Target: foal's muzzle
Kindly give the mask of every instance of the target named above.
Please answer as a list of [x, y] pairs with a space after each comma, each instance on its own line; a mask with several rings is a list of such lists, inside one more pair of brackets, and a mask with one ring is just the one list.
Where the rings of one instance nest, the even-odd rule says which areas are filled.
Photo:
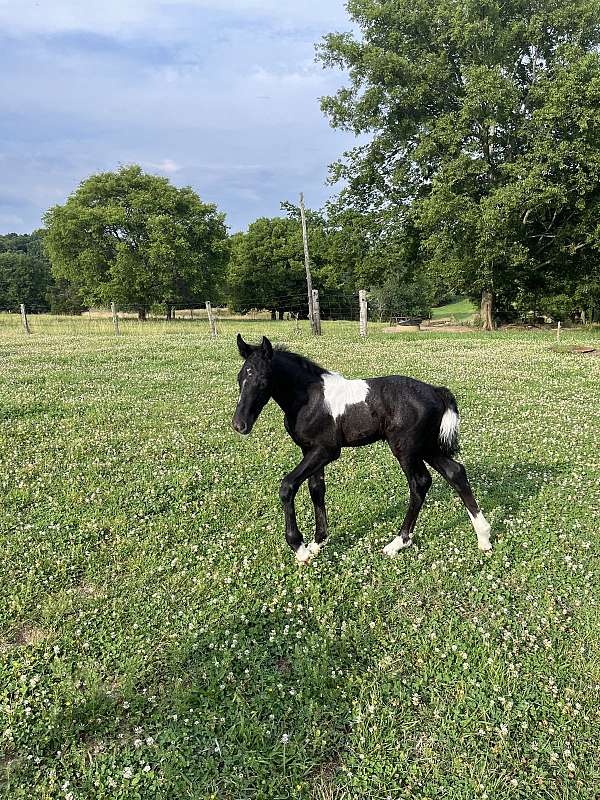
[[237, 416], [234, 416], [232, 423], [234, 430], [243, 435], [246, 435], [250, 433], [252, 425], [248, 425], [245, 421], [240, 420]]

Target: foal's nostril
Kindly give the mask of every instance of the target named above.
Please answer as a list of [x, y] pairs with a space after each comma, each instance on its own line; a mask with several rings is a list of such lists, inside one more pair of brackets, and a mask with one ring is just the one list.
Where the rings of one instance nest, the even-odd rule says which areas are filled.
[[232, 423], [233, 429], [242, 434], [246, 433], [247, 429], [247, 428], [246, 424], [236, 419], [234, 419]]

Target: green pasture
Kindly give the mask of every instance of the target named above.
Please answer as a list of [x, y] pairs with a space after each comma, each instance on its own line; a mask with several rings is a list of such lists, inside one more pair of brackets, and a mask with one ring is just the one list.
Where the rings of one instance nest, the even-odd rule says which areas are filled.
[[460, 323], [466, 322], [472, 320], [477, 310], [474, 304], [468, 298], [464, 298], [451, 303], [431, 309], [431, 318], [434, 320], [447, 318]]
[[[379, 800], [406, 798], [591, 800], [598, 797], [600, 713], [599, 529], [600, 509], [600, 358], [569, 353], [570, 344], [600, 344], [599, 333], [565, 330], [559, 350], [551, 332], [386, 335], [374, 324], [367, 340], [360, 340], [357, 323], [324, 323], [322, 339], [311, 338], [304, 322], [221, 322], [217, 340], [210, 340], [207, 322], [122, 322], [120, 338], [112, 335], [111, 320], [33, 317], [28, 338], [14, 315], [0, 316], [0, 797], [54, 800], [162, 799]], [[483, 557], [461, 503], [437, 476], [418, 524], [414, 546], [390, 562], [380, 553], [403, 519], [407, 493], [405, 479], [384, 443], [346, 453], [327, 470], [330, 543], [309, 567], [299, 567], [285, 543], [277, 484], [300, 459], [275, 404], [268, 405], [249, 438], [236, 436], [229, 425], [237, 399], [235, 331], [254, 341], [264, 333], [350, 377], [400, 373], [452, 387], [462, 414], [462, 458], [495, 535], [494, 551]], [[304, 487], [297, 502], [299, 522], [309, 538], [313, 511]]]

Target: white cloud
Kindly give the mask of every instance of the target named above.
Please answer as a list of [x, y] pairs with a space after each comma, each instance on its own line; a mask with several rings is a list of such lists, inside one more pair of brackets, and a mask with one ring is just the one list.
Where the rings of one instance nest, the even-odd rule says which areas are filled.
[[[297, 3], [281, 0], [103, 0], [20, 0], [0, 0], [0, 95], [3, 99], [3, 186], [11, 187], [11, 198], [0, 190], [0, 209], [34, 229], [47, 206], [62, 201], [88, 175], [133, 162], [195, 188], [204, 200], [218, 203], [235, 230], [260, 215], [278, 214], [280, 200], [294, 199], [302, 189], [313, 207], [323, 203], [331, 191], [324, 185], [328, 164], [352, 143], [350, 138], [330, 129], [319, 108], [318, 97], [335, 91], [342, 79], [314, 63], [314, 42], [345, 19], [343, 0]], [[18, 220], [0, 222], [1, 228], [17, 227]]]
[[148, 161], [142, 162], [142, 166], [154, 170], [168, 174], [173, 174], [178, 172], [183, 168], [178, 163], [171, 159], [166, 158], [157, 163]]
[[268, 19], [285, 28], [304, 27], [327, 29], [332, 26], [348, 27], [347, 17], [341, 1], [329, 0], [301, 0], [297, 3], [290, 0], [102, 0], [19, 0], [0, 0], [0, 27], [13, 34], [30, 33], [50, 34], [64, 32], [84, 31], [127, 38], [147, 30], [152, 30], [154, 38], [161, 40], [185, 33], [190, 15], [205, 12], [231, 17], [235, 15], [257, 20]]

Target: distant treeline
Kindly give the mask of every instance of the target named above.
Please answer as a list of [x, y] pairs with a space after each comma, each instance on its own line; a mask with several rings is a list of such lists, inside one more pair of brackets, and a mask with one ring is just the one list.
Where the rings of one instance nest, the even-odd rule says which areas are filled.
[[30, 234], [20, 234], [12, 233], [0, 236], [0, 310], [17, 310], [23, 302], [31, 313], [50, 311], [56, 313], [80, 313], [84, 307], [78, 290], [70, 283], [54, 276], [49, 259], [44, 248], [44, 230], [37, 230]]
[[[275, 319], [290, 311], [302, 318], [307, 314], [306, 285], [302, 234], [298, 208], [289, 203], [282, 203], [283, 216], [255, 220], [245, 232], [228, 236], [223, 215], [214, 205], [205, 203], [188, 187], [177, 189], [165, 178], [149, 175], [136, 165], [121, 168], [118, 172], [95, 175], [84, 181], [63, 205], [53, 207], [43, 216], [46, 227], [28, 235], [10, 234], [0, 238], [0, 308], [14, 308], [24, 302], [31, 312], [77, 313], [90, 306], [107, 306], [112, 302], [137, 311], [141, 318], [160, 308], [170, 317], [174, 309], [199, 306], [209, 298], [214, 305], [227, 305], [236, 313], [267, 308]], [[307, 210], [311, 266], [314, 285], [321, 290], [321, 311], [323, 318], [346, 318], [358, 314], [357, 289], [369, 287], [377, 313], [383, 317], [392, 313], [425, 314], [436, 297], [423, 266], [394, 251], [393, 237], [375, 229], [371, 220], [353, 213], [334, 215]]]

